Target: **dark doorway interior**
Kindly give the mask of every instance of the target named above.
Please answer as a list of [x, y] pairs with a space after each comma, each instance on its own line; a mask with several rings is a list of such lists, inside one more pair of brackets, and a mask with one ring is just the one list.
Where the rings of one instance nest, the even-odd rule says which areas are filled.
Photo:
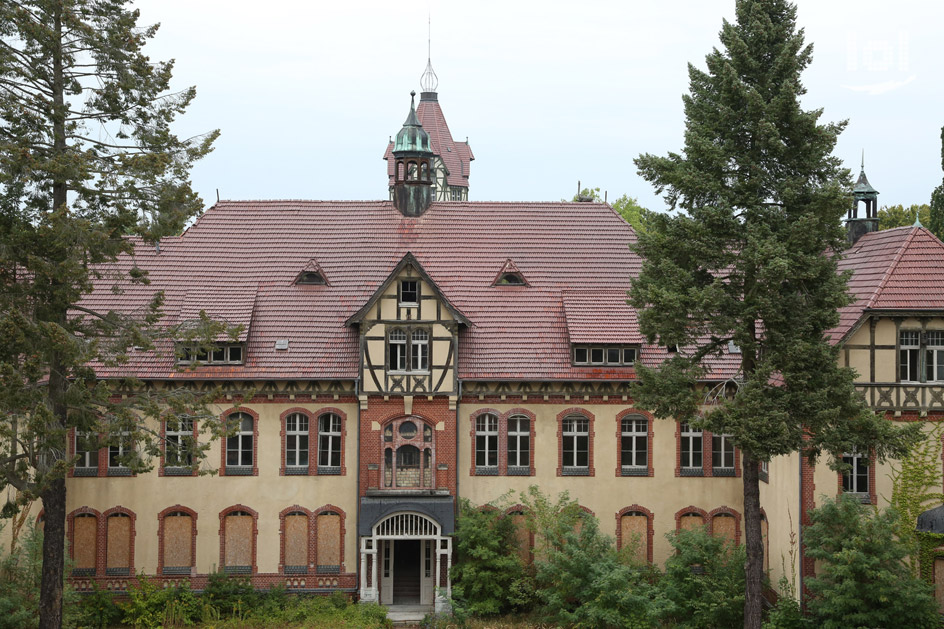
[[420, 558], [420, 540], [396, 540], [394, 550], [394, 567], [393, 604], [398, 605], [409, 604], [420, 605], [420, 569], [421, 565]]

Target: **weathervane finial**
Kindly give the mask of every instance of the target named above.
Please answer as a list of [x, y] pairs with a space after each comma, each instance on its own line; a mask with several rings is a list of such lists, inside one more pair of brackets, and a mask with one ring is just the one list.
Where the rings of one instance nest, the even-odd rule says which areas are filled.
[[438, 78], [431, 65], [431, 17], [428, 16], [428, 62], [425, 70], [421, 78], [421, 87], [423, 92], [436, 92], [438, 85]]
[[861, 166], [860, 168], [864, 173], [864, 147], [862, 150]]

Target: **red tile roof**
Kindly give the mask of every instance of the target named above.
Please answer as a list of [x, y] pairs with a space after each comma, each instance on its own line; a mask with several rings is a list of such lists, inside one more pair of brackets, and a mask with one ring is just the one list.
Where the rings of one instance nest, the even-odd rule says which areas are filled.
[[[416, 110], [417, 116], [423, 128], [429, 135], [432, 152], [441, 157], [448, 172], [447, 181], [448, 186], [469, 187], [470, 162], [475, 159], [468, 142], [454, 142], [438, 100], [433, 100], [422, 98]], [[392, 158], [393, 142], [390, 142], [384, 155], [387, 165], [389, 185], [393, 185], [395, 164]]]
[[[166, 292], [165, 319], [171, 325], [202, 310], [244, 323], [252, 303], [244, 366], [201, 367], [193, 371], [175, 371], [171, 347], [162, 347], [162, 353], [140, 353], [122, 370], [99, 369], [103, 377], [120, 375], [130, 370], [145, 378], [352, 379], [359, 377], [358, 328], [344, 323], [368, 301], [406, 254], [411, 252], [450, 302], [472, 323], [459, 333], [459, 377], [466, 379], [633, 379], [634, 369], [571, 367], [567, 317], [578, 317], [577, 304], [610, 314], [620, 312], [613, 324], [633, 321], [635, 315], [623, 303], [631, 278], [640, 272], [640, 259], [627, 248], [636, 235], [608, 205], [587, 203], [436, 203], [421, 217], [404, 217], [389, 202], [227, 201], [214, 205], [181, 237], [162, 240], [160, 250], [138, 242], [135, 256], [123, 255], [117, 264], [126, 270], [134, 263], [149, 274], [150, 285], [122, 285], [123, 293], [115, 294], [104, 279], [83, 303], [90, 307], [131, 311], [143, 307], [158, 289]], [[530, 286], [492, 286], [496, 273], [511, 258]], [[331, 285], [295, 285], [293, 280], [315, 259]], [[570, 310], [565, 318], [564, 292], [577, 291], [569, 300]], [[289, 350], [275, 350], [275, 340], [289, 340]], [[655, 354], [644, 350], [643, 361]]]
[[840, 270], [854, 272], [848, 286], [855, 302], [840, 310], [840, 324], [828, 333], [836, 343], [852, 331], [867, 310], [944, 310], [944, 244], [924, 227], [902, 227], [866, 234], [845, 253], [839, 264]]
[[572, 291], [564, 291], [563, 300], [570, 342], [580, 344], [600, 343], [609, 344], [641, 344], [644, 340], [640, 333], [636, 311], [627, 304], [627, 296], [625, 291], [598, 291], [594, 292]]

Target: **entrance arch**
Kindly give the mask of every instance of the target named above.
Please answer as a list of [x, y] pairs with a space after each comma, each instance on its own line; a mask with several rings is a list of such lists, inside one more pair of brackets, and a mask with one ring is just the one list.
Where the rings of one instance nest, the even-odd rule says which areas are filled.
[[434, 605], [437, 612], [446, 610], [451, 592], [449, 573], [451, 566], [451, 538], [442, 534], [442, 528], [436, 520], [425, 514], [413, 511], [399, 511], [382, 517], [371, 529], [371, 535], [361, 537], [361, 570], [360, 597], [362, 601], [379, 602], [384, 605], [407, 604]]

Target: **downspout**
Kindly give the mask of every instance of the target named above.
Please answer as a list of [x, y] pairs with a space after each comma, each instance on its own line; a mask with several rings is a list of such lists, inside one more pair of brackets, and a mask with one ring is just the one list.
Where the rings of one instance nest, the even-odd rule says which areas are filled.
[[361, 514], [360, 483], [361, 469], [361, 444], [360, 440], [361, 436], [361, 408], [359, 399], [361, 379], [359, 376], [355, 381], [355, 402], [357, 410], [356, 449], [356, 470], [355, 477], [356, 487], [355, 491], [356, 499], [355, 538], [355, 555], [356, 573], [355, 590], [359, 598], [360, 594], [361, 576], [361, 563], [360, 550], [361, 546], [359, 537], [356, 533], [359, 529]]
[[804, 490], [803, 485], [803, 454], [802, 449], [798, 451], [799, 457], [799, 463], [798, 467], [799, 473], [799, 508], [798, 515], [799, 571], [799, 589], [797, 593], [799, 602], [802, 610], [803, 605], [804, 589], [804, 561], [805, 555], [803, 543]]

